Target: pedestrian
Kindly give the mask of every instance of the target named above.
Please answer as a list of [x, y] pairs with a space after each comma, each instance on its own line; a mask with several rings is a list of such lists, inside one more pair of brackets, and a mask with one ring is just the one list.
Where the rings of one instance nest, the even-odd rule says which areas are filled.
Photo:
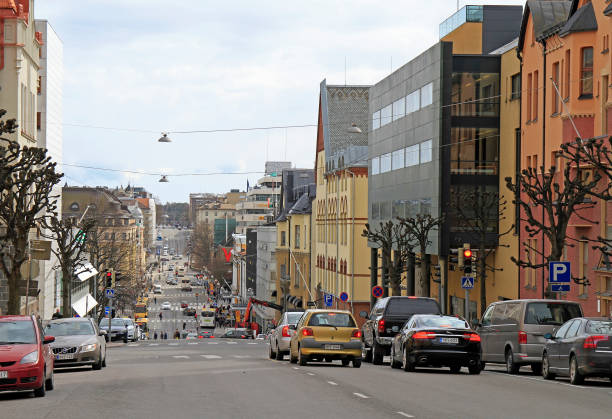
[[164, 340], [167, 340], [168, 336], [167, 338], [167, 333], [168, 332], [164, 331]]
[[58, 308], [57, 307], [55, 313], [53, 313], [52, 318], [53, 319], [57, 319], [62, 318], [62, 316], [60, 312], [60, 309]]
[[184, 320], [183, 325], [183, 329], [184, 331], [186, 327], [186, 323]]
[[174, 339], [180, 339], [180, 333], [178, 329], [176, 329], [174, 335]]
[[158, 337], [157, 331], [155, 331], [153, 336], [155, 341], [156, 339], [157, 341]]
[[157, 304], [157, 301], [155, 296], [154, 299], [154, 303]]
[[159, 316], [160, 322], [162, 320], [163, 316], [161, 312], [160, 311]]

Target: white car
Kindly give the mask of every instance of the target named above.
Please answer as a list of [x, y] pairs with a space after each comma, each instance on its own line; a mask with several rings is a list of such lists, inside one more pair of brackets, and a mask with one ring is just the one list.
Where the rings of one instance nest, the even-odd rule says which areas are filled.
[[161, 310], [171, 310], [171, 303], [166, 301], [161, 304]]

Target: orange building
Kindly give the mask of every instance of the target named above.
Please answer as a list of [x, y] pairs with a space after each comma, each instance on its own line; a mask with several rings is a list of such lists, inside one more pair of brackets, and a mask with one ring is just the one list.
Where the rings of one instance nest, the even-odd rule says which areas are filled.
[[[521, 130], [521, 168], [549, 168], [553, 165], [562, 171], [564, 162], [558, 156], [561, 144], [574, 141], [576, 137], [587, 138], [611, 133], [612, 123], [612, 104], [609, 100], [611, 52], [608, 47], [612, 25], [612, 6], [608, 0], [584, 0], [562, 1], [528, 1], [524, 13], [518, 46], [522, 75]], [[579, 301], [587, 315], [610, 315], [612, 311], [612, 272], [603, 268], [601, 253], [593, 249], [588, 239], [610, 236], [612, 205], [595, 201], [595, 208], [587, 210], [584, 214], [595, 223], [588, 222], [575, 216], [570, 221], [566, 234], [578, 240], [571, 246], [565, 246], [563, 259], [571, 262], [572, 277], [589, 279], [590, 285], [572, 284], [570, 292], [558, 297]], [[548, 269], [528, 269], [521, 269], [520, 298], [543, 297], [548, 284]], [[521, 229], [521, 256], [542, 263], [542, 254], [550, 254], [550, 246], [542, 236], [528, 237], [524, 224]]]

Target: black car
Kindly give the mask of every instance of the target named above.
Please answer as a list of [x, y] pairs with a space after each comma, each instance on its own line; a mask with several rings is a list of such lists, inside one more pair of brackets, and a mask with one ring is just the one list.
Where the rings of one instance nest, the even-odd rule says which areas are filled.
[[431, 298], [407, 296], [395, 296], [380, 299], [375, 305], [369, 315], [364, 310], [359, 315], [367, 319], [362, 328], [363, 350], [363, 357], [364, 362], [372, 362], [377, 365], [382, 364], [383, 357], [389, 355], [393, 338], [410, 318], [415, 314], [440, 314], [441, 311], [437, 301]]
[[195, 316], [196, 312], [196, 309], [194, 308], [188, 308], [190, 307], [183, 309], [183, 314], [186, 316]]
[[247, 333], [245, 330], [235, 329], [227, 329], [223, 335], [219, 336], [221, 338], [228, 338], [243, 339], [247, 339]]
[[404, 371], [414, 371], [416, 366], [431, 367], [450, 367], [451, 373], [458, 373], [463, 366], [467, 366], [470, 374], [479, 374], [481, 370], [480, 360], [481, 348], [480, 337], [469, 325], [464, 319], [455, 316], [437, 315], [415, 315], [406, 324], [393, 340], [391, 348], [391, 368], [398, 368], [403, 367]]
[[544, 336], [547, 340], [542, 357], [542, 376], [546, 379], [554, 379], [557, 375], [569, 376], [571, 384], [581, 384], [586, 376], [608, 377], [612, 382], [612, 320], [608, 318], [575, 318], [568, 321], [552, 334], [548, 333]]

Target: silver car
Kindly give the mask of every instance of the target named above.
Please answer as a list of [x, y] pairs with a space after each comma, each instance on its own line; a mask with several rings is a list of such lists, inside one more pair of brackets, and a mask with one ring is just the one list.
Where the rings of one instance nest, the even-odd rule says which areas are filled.
[[284, 312], [279, 322], [279, 323], [270, 336], [269, 349], [269, 355], [270, 359], [283, 360], [285, 354], [289, 354], [289, 347], [291, 336], [294, 331], [288, 326], [292, 325], [296, 325], [304, 313], [302, 312]]
[[106, 343], [105, 339], [106, 331], [100, 331], [91, 318], [70, 318], [51, 320], [45, 328], [45, 334], [54, 336], [55, 340], [51, 345], [55, 359], [53, 368], [86, 366], [91, 365], [94, 370], [99, 370], [106, 365]]

